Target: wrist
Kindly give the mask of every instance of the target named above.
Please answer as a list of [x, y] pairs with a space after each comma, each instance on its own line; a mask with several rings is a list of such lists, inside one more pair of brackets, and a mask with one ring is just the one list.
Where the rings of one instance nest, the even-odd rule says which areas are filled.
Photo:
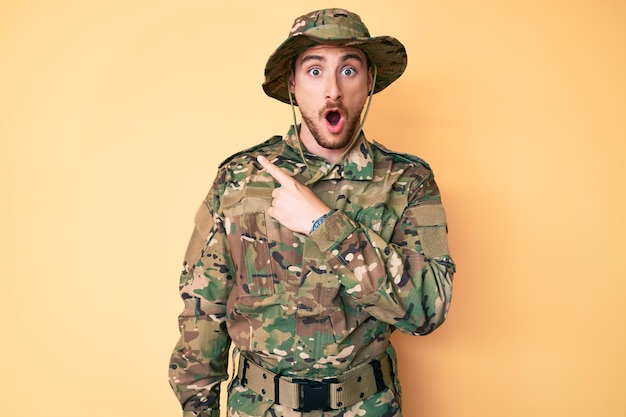
[[314, 220], [313, 221], [310, 229], [309, 234], [313, 233], [314, 231], [322, 225], [326, 218], [333, 214], [333, 213], [337, 211], [337, 209], [332, 209], [327, 213]]

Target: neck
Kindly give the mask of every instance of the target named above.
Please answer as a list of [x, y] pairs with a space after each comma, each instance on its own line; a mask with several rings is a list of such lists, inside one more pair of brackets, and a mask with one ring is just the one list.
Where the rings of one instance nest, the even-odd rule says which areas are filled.
[[336, 163], [341, 156], [345, 155], [346, 147], [335, 149], [331, 149], [321, 146], [316, 139], [305, 123], [301, 123], [301, 127], [299, 136], [302, 144], [307, 151], [327, 160], [330, 164]]

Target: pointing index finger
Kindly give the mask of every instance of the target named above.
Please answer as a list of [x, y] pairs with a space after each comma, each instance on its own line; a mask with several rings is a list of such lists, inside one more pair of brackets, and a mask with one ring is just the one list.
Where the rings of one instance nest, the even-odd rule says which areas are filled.
[[270, 175], [275, 179], [282, 185], [287, 181], [293, 180], [290, 176], [281, 169], [275, 165], [273, 163], [263, 156], [259, 155], [257, 158], [257, 160]]

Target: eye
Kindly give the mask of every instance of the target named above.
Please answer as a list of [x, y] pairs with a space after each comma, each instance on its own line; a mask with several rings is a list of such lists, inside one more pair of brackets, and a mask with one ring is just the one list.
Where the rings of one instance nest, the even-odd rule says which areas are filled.
[[345, 76], [350, 77], [355, 75], [356, 73], [355, 69], [351, 67], [346, 67], [342, 69], [341, 73]]
[[309, 74], [314, 77], [318, 77], [321, 75], [321, 71], [319, 68], [315, 67], [308, 70]]

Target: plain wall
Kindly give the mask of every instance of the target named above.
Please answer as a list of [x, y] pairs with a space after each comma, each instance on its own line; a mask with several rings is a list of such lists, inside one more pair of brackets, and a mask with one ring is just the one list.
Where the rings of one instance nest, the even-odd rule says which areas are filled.
[[167, 381], [167, 361], [178, 336], [176, 317], [183, 307], [177, 292], [178, 277], [195, 210], [208, 190], [221, 159], [287, 130], [291, 119], [289, 107], [266, 97], [260, 88], [265, 60], [286, 35], [296, 15], [337, 4], [359, 13], [374, 35], [393, 34], [408, 47], [409, 65], [402, 79], [375, 97], [365, 131], [369, 139], [428, 160], [434, 170], [448, 212], [450, 248], [458, 267], [452, 306], [447, 323], [430, 337], [392, 336], [399, 351], [406, 417], [626, 416], [625, 308], [626, 282], [623, 269], [625, 243], [626, 121], [626, 1], [505, 1], [417, 0], [374, 2], [279, 1], [256, 2], [76, 0], [0, 2], [0, 270], [1, 348], [0, 415], [8, 417], [41, 415], [107, 417], [181, 415]]

